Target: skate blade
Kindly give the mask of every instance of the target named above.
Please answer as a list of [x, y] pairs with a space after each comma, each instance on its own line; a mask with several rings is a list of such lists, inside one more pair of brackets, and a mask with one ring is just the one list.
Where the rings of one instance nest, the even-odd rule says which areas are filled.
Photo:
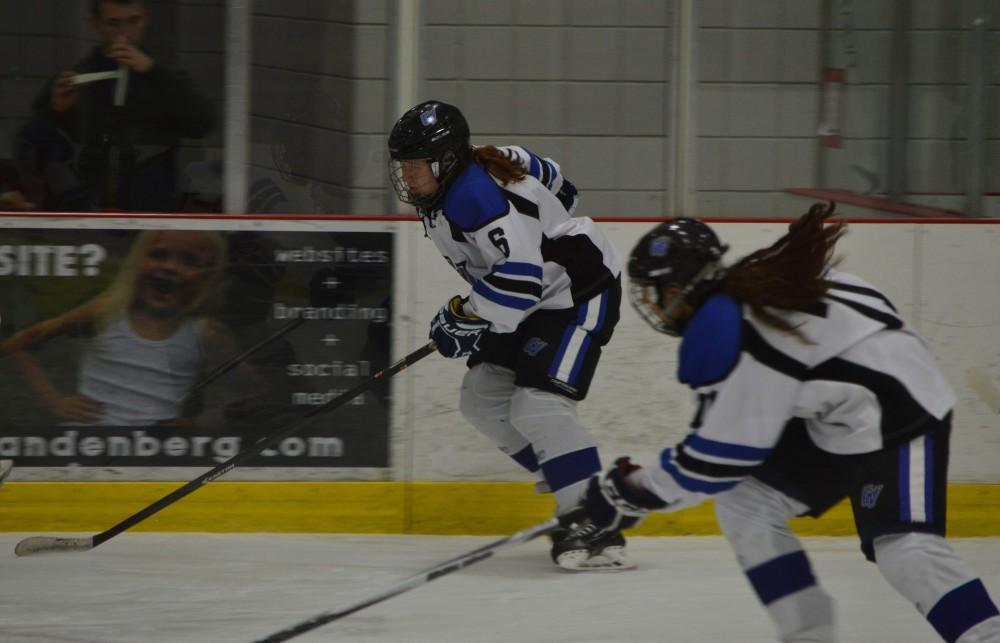
[[591, 556], [586, 550], [578, 550], [565, 552], [559, 556], [556, 562], [562, 568], [570, 571], [581, 572], [614, 572], [634, 569], [638, 566], [625, 553], [623, 548], [617, 547], [608, 547], [600, 554]]

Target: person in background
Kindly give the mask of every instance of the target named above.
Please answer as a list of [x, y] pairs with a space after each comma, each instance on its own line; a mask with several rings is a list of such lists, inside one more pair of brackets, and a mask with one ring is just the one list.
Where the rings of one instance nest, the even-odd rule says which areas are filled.
[[[569, 216], [576, 203], [576, 188], [561, 175], [559, 166], [520, 147], [471, 146], [469, 125], [459, 108], [439, 101], [426, 101], [405, 112], [389, 135], [390, 177], [399, 199], [416, 207], [427, 233], [443, 256], [470, 286], [468, 294], [452, 296], [432, 320], [430, 334], [441, 354], [449, 358], [468, 357], [468, 369], [461, 386], [460, 408], [464, 417], [522, 467], [541, 476], [541, 482], [554, 494], [562, 528], [552, 535], [557, 542], [575, 522], [575, 512], [590, 477], [601, 469], [597, 446], [577, 417], [576, 404], [585, 398], [602, 352], [618, 321], [621, 294], [619, 254], [601, 230], [588, 218]], [[574, 570], [632, 568], [621, 533], [611, 530], [590, 541], [584, 550], [553, 558], [559, 566]]]
[[[71, 70], [62, 72], [47, 86], [34, 103], [35, 116], [54, 125], [67, 134], [74, 144], [81, 147], [76, 165], [81, 180], [87, 188], [90, 208], [132, 211], [174, 212], [179, 208], [177, 153], [181, 138], [203, 138], [213, 130], [215, 118], [213, 106], [182, 73], [167, 69], [140, 46], [152, 17], [144, 0], [91, 0], [90, 26], [99, 38], [99, 44]], [[90, 73], [125, 71], [122, 79], [87, 81]]]
[[750, 584], [774, 622], [782, 641], [834, 641], [834, 601], [820, 585], [802, 545], [786, 523], [796, 515], [820, 516], [841, 499], [850, 498], [862, 551], [895, 590], [909, 600], [946, 642], [978, 643], [1000, 641], [1000, 615], [982, 582], [944, 540], [949, 442], [956, 396], [938, 369], [925, 341], [903, 320], [887, 296], [861, 278], [835, 270], [834, 248], [846, 224], [829, 222], [835, 207], [816, 204], [776, 242], [725, 268], [721, 259], [727, 248], [708, 226], [694, 219], [679, 218], [662, 223], [641, 237], [628, 262], [630, 301], [645, 321], [657, 331], [681, 338], [677, 379], [693, 389], [698, 406], [689, 433], [680, 443], [664, 450], [657, 462], [643, 468], [622, 457], [608, 473], [592, 478], [583, 507], [586, 519], [562, 541], [562, 549], [585, 548], [595, 533], [634, 526], [650, 511], [677, 511], [714, 497], [718, 522]]

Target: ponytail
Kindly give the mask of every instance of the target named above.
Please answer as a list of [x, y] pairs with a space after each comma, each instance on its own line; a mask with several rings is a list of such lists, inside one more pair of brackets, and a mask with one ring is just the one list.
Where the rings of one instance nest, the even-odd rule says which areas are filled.
[[527, 176], [527, 172], [520, 163], [512, 159], [510, 155], [491, 145], [473, 148], [473, 160], [490, 174], [501, 182], [505, 186], [512, 182], [517, 182]]
[[719, 291], [728, 294], [749, 306], [754, 315], [768, 325], [800, 336], [794, 325], [768, 308], [787, 310], [802, 310], [821, 299], [829, 288], [829, 281], [825, 279], [826, 272], [840, 262], [833, 255], [835, 245], [846, 231], [846, 223], [842, 221], [826, 224], [834, 214], [835, 203], [815, 204], [801, 218], [790, 224], [788, 232], [771, 246], [753, 252], [728, 269], [720, 284]]

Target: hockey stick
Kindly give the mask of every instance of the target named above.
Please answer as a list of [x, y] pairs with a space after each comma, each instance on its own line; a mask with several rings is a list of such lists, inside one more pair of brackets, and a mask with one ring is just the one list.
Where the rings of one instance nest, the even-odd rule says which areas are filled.
[[292, 434], [307, 424], [312, 417], [340, 406], [372, 387], [381, 380], [391, 377], [436, 350], [434, 342], [430, 342], [359, 384], [322, 405], [313, 408], [271, 435], [182, 486], [105, 531], [88, 537], [68, 538], [37, 536], [24, 539], [16, 545], [15, 553], [18, 557], [43, 553], [91, 550], [96, 547], [191, 493], [207, 483], [218, 478]]
[[0, 484], [1, 486], [11, 472], [13, 468], [14, 461], [10, 459], [0, 459]]
[[391, 588], [336, 610], [325, 612], [259, 640], [254, 643], [277, 643], [285, 641], [415, 588], [489, 558], [502, 550], [531, 540], [555, 529], [559, 524], [555, 517], [546, 521], [434, 566], [426, 570], [410, 576]]
[[256, 352], [300, 326], [306, 321], [304, 318], [298, 317], [257, 343], [231, 358], [219, 366], [191, 387], [185, 395], [185, 399], [204, 388], [234, 368]]

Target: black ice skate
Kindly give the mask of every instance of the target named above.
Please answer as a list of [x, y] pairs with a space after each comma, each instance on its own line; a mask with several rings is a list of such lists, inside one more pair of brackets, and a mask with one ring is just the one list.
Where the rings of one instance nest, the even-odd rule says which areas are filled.
[[[551, 532], [553, 543], [551, 554], [554, 562], [562, 568], [574, 571], [615, 571], [631, 569], [637, 565], [625, 553], [626, 540], [619, 530], [605, 531], [586, 518], [580, 523], [572, 522], [564, 528], [560, 527]], [[564, 518], [570, 519], [574, 516], [572, 512]], [[564, 517], [559, 517], [562, 524]]]

